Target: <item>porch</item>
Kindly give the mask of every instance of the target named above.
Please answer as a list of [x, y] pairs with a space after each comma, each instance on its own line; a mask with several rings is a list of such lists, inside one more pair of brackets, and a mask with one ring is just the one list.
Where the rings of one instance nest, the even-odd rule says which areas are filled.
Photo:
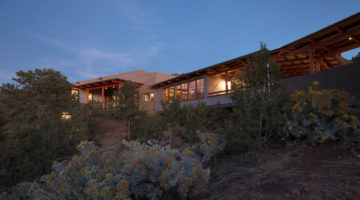
[[[105, 80], [101, 81], [93, 82], [80, 85], [75, 85], [73, 84], [70, 86], [79, 90], [80, 103], [84, 103], [87, 104], [90, 102], [95, 102], [99, 104], [106, 110], [112, 109], [113, 108], [117, 106], [119, 106], [119, 101], [116, 100], [115, 96], [114, 96], [116, 91], [120, 89], [123, 84], [127, 82], [124, 80], [116, 78], [116, 79]], [[134, 83], [137, 84], [139, 87], [143, 84], [139, 83]], [[138, 104], [139, 102], [140, 101], [135, 102]]]

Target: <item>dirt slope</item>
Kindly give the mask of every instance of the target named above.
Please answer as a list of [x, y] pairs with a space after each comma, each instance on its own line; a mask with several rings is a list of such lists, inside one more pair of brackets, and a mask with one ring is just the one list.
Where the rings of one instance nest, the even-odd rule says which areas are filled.
[[125, 120], [121, 120], [105, 118], [101, 120], [101, 123], [94, 134], [95, 135], [94, 139], [96, 143], [100, 145], [101, 150], [104, 151], [111, 150], [119, 148], [120, 144], [121, 144], [121, 140], [127, 138], [127, 131], [126, 122]]
[[203, 199], [213, 200], [264, 199], [274, 200], [279, 199], [352, 199], [360, 199], [360, 167], [359, 160], [352, 156], [349, 149], [342, 149], [335, 145], [328, 145], [303, 151], [296, 150], [288, 151], [272, 151], [266, 153], [254, 162], [245, 164], [232, 158], [224, 158], [220, 160], [213, 171], [209, 187], [209, 196]]

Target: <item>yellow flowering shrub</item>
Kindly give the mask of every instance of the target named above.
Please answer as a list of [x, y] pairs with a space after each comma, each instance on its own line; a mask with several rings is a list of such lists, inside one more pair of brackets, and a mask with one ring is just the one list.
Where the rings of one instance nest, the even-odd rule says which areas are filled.
[[89, 200], [106, 199], [128, 200], [133, 199], [195, 199], [206, 190], [209, 179], [209, 169], [204, 168], [211, 158], [225, 147], [220, 138], [213, 134], [208, 134], [198, 133], [201, 142], [190, 147], [186, 147], [182, 149], [174, 149], [167, 146], [141, 144], [138, 142], [130, 142], [128, 146], [132, 149], [132, 152], [121, 158], [110, 153], [103, 154], [99, 152], [96, 146], [91, 142], [83, 141], [78, 146], [79, 154], [73, 156], [72, 160], [54, 163], [52, 173], [42, 176], [39, 181], [21, 183], [13, 187], [10, 192], [6, 193], [0, 195], [0, 199], [4, 200], [11, 199], [17, 200], [24, 199], [52, 199], [56, 200], [69, 199], [85, 199]]
[[284, 129], [287, 137], [297, 142], [301, 142], [305, 140], [309, 141], [313, 144], [325, 143], [328, 140], [333, 140], [348, 143], [358, 142], [360, 134], [360, 122], [357, 116], [351, 113], [354, 110], [351, 108], [349, 95], [347, 92], [336, 89], [326, 90], [318, 90], [319, 82], [314, 81], [312, 85], [308, 87], [308, 91], [296, 91], [293, 96], [293, 102], [289, 107], [285, 108], [289, 114], [289, 117]]

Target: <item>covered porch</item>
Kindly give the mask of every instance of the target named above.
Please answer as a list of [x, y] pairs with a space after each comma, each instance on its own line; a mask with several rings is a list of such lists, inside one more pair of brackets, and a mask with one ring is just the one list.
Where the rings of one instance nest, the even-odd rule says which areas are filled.
[[[116, 91], [120, 89], [123, 84], [127, 82], [126, 80], [115, 78], [116, 79], [111, 79], [94, 82], [84, 84], [80, 85], [71, 85], [71, 87], [79, 89], [81, 94], [81, 92], [85, 92], [85, 96], [86, 100], [84, 103], [88, 103], [92, 101], [95, 102], [100, 103], [103, 108], [105, 109], [109, 109], [114, 107], [117, 106], [117, 102], [114, 95]], [[139, 87], [143, 84], [139, 83], [134, 83], [137, 84]]]

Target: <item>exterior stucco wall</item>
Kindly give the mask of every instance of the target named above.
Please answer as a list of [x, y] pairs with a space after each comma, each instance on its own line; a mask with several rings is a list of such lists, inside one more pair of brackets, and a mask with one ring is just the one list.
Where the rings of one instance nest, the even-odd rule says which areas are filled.
[[84, 90], [79, 89], [79, 102], [85, 104], [86, 104], [86, 91]]

